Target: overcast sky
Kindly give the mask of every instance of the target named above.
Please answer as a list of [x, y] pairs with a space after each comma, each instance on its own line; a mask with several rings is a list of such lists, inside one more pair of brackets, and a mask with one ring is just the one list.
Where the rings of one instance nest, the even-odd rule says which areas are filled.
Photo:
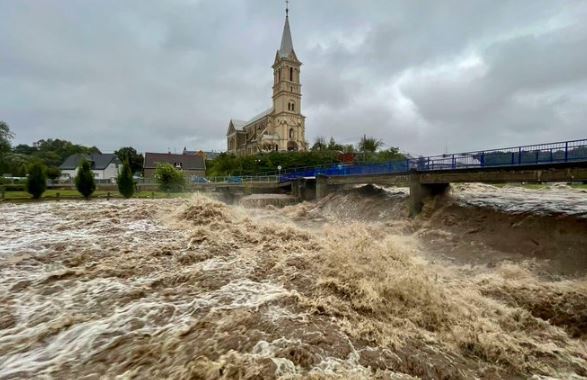
[[[587, 137], [587, 1], [537, 0], [488, 1], [455, 0], [290, 0], [290, 20], [295, 51], [302, 62], [303, 109], [306, 119], [306, 140], [313, 141], [317, 136], [334, 137], [340, 142], [355, 143], [365, 132], [413, 154], [431, 154]], [[142, 151], [179, 151], [183, 149], [223, 150], [229, 118], [248, 119], [271, 105], [272, 65], [284, 23], [284, 3], [273, 0], [0, 0], [0, 119], [8, 123], [16, 136], [15, 143], [29, 143], [44, 138], [61, 138], [111, 151], [128, 144]]]

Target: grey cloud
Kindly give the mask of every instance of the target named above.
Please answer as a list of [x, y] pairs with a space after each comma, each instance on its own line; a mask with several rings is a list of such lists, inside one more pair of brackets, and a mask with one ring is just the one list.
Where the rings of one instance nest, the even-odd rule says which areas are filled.
[[[307, 117], [307, 139], [331, 135], [344, 142], [356, 142], [363, 133], [374, 135], [393, 145], [415, 153], [438, 153], [441, 149], [462, 150], [530, 142], [585, 137], [587, 88], [587, 6], [584, 2], [533, 0], [522, 1], [460, 0], [432, 2], [373, 0], [360, 2], [349, 0], [334, 1], [292, 0], [290, 16], [295, 50], [302, 61], [303, 109]], [[152, 0], [25, 1], [0, 0], [0, 87], [0, 119], [6, 120], [15, 132], [18, 142], [29, 143], [40, 138], [58, 137], [111, 150], [123, 145], [133, 145], [141, 150], [224, 149], [224, 133], [230, 117], [249, 118], [271, 105], [272, 65], [283, 24], [283, 4], [261, 0], [172, 0], [163, 2]], [[475, 56], [478, 62], [465, 62]]]

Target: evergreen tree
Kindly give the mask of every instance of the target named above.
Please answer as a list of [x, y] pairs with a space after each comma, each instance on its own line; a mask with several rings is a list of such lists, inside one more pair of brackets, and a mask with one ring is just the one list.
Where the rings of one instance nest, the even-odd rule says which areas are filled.
[[94, 174], [91, 169], [91, 165], [89, 161], [83, 160], [80, 164], [75, 181], [76, 188], [87, 200], [95, 192], [96, 186], [94, 178]]
[[122, 163], [126, 161], [130, 164], [131, 172], [134, 176], [137, 172], [142, 172], [143, 167], [144, 159], [143, 155], [138, 153], [134, 148], [130, 147], [124, 147], [114, 152]]
[[45, 191], [47, 186], [47, 177], [46, 168], [44, 164], [40, 162], [35, 162], [28, 168], [28, 176], [26, 182], [26, 189], [28, 193], [32, 195], [33, 199], [39, 199]]
[[118, 173], [117, 181], [118, 189], [121, 195], [122, 195], [126, 198], [131, 198], [133, 195], [135, 190], [135, 186], [131, 169], [131, 167], [128, 160], [126, 160], [123, 165], [119, 174]]

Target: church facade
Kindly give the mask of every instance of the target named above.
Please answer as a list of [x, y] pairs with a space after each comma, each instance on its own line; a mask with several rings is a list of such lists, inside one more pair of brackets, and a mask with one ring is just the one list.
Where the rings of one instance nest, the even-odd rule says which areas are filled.
[[267, 110], [247, 121], [231, 119], [228, 126], [227, 137], [227, 152], [241, 155], [248, 155], [261, 152], [278, 151], [303, 151], [307, 150], [305, 138], [305, 118], [302, 114], [301, 101], [302, 96], [301, 92], [300, 69], [302, 63], [296, 56], [293, 46], [288, 16], [288, 11], [286, 8], [286, 17], [280, 47], [276, 53], [274, 62], [272, 67], [274, 79], [273, 90], [273, 105]]

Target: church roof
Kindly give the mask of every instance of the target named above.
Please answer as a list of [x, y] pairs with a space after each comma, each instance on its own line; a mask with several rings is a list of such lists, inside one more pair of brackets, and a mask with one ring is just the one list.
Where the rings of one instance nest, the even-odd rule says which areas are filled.
[[278, 52], [281, 58], [288, 58], [292, 52], [295, 56], [291, 34], [288, 17], [286, 14], [286, 17], [282, 36], [280, 48]]
[[264, 111], [254, 116], [254, 117], [247, 121], [232, 119], [229, 124], [229, 129], [227, 135], [233, 133], [230, 128], [232, 126], [235, 128], [236, 132], [240, 132], [246, 127], [252, 124], [269, 115], [275, 110], [272, 106]]
[[255, 116], [247, 122], [246, 121], [246, 125], [252, 124], [253, 123], [272, 113], [274, 109], [273, 106], [260, 113]]
[[231, 119], [231, 121], [233, 125], [236, 129], [242, 129], [248, 122], [243, 120], [233, 119]]

